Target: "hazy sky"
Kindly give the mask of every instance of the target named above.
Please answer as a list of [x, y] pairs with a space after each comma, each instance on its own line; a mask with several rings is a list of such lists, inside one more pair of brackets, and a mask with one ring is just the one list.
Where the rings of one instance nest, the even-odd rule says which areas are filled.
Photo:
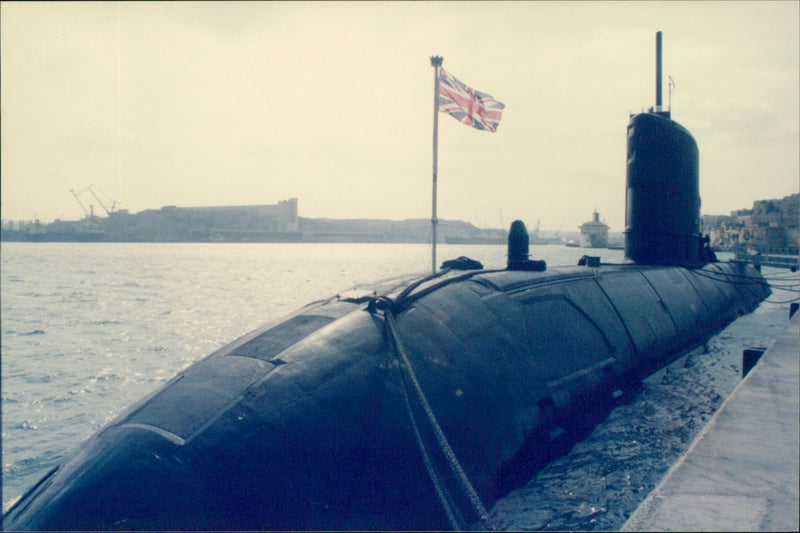
[[[723, 214], [752, 205], [753, 200], [782, 197], [800, 190], [800, 90], [800, 2], [508, 2], [351, 2], [1, 3], [2, 129], [2, 219], [80, 219], [84, 214], [70, 192], [93, 185], [132, 212], [168, 206], [271, 204], [297, 196], [301, 217], [430, 219], [434, 72], [428, 57], [442, 54], [446, 70], [472, 87], [490, 94], [506, 105], [497, 133], [478, 131], [439, 114], [439, 218], [467, 220], [482, 227], [506, 227], [517, 218], [546, 229], [573, 231], [597, 209], [613, 231], [623, 231], [626, 127], [630, 114], [654, 105], [655, 31], [663, 31], [664, 104], [668, 74], [675, 80], [671, 116], [694, 134], [699, 146], [702, 213]], [[85, 193], [81, 199], [102, 213], [96, 201]]]

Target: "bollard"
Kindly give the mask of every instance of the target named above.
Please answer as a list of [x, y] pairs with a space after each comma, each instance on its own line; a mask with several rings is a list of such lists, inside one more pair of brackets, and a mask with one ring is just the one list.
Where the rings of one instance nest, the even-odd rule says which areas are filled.
[[767, 349], [760, 347], [755, 348], [743, 349], [742, 360], [742, 377], [743, 379], [756, 364], [766, 350]]

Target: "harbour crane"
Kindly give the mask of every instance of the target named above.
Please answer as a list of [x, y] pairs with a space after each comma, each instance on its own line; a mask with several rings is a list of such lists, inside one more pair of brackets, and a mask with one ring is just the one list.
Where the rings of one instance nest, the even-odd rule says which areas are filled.
[[86, 188], [96, 199], [106, 213], [110, 216], [111, 212], [115, 211], [116, 207], [117, 201], [112, 198], [107, 194], [103, 192], [98, 190], [102, 194], [108, 199], [112, 201], [110, 207], [106, 207], [106, 206], [98, 195], [94, 188], [91, 185]]
[[[85, 212], [87, 217], [93, 216], [93, 209], [91, 209], [91, 214], [88, 212], [79, 198], [80, 195], [87, 191], [91, 193], [109, 217], [116, 209], [116, 206], [118, 202], [102, 191], [90, 185], [76, 194], [71, 188], [70, 190]], [[110, 207], [106, 207], [106, 206], [102, 199], [98, 196], [97, 192], [99, 192], [109, 200], [111, 201]]]
[[[73, 195], [80, 206], [84, 212], [86, 218], [90, 218], [92, 216], [81, 201], [79, 197], [79, 193], [75, 193], [74, 189], [70, 189], [70, 191]], [[86, 190], [84, 189], [85, 190], [80, 192], [82, 193]]]

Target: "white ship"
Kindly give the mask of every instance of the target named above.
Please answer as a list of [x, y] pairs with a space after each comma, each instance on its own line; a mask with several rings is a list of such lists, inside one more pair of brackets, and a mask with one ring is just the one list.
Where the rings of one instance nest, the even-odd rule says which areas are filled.
[[608, 234], [609, 226], [599, 220], [599, 213], [595, 210], [591, 221], [583, 223], [580, 227], [580, 246], [584, 248], [604, 248], [608, 247]]

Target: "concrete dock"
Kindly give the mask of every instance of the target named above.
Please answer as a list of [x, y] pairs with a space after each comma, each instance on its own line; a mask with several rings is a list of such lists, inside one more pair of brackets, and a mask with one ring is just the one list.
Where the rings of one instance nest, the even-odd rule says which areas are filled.
[[796, 531], [800, 528], [798, 496], [800, 483], [800, 313], [796, 313], [783, 331], [696, 438], [689, 448], [623, 526], [622, 531]]

